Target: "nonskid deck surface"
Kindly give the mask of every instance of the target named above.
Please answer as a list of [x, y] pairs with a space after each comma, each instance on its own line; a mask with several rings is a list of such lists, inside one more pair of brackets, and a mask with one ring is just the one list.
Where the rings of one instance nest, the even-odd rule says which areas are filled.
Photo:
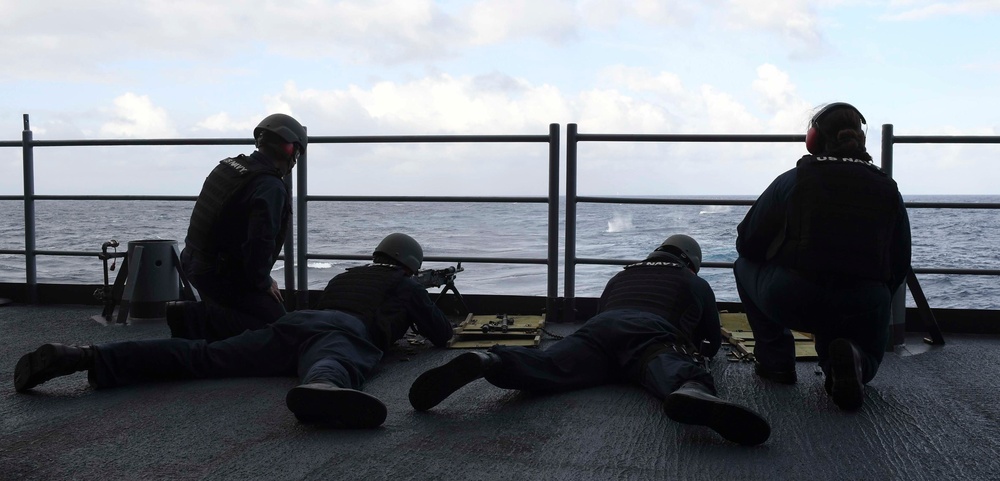
[[[675, 424], [664, 416], [659, 403], [636, 386], [607, 386], [559, 395], [535, 396], [495, 388], [480, 379], [425, 414], [412, 411], [406, 393], [415, 376], [463, 352], [422, 348], [392, 351], [365, 389], [382, 400], [390, 409], [385, 424], [377, 430], [324, 430], [298, 424], [283, 402], [287, 391], [297, 383], [293, 378], [254, 378], [161, 383], [98, 391], [88, 387], [84, 373], [51, 380], [27, 395], [13, 392], [13, 368], [19, 356], [46, 342], [95, 343], [165, 337], [169, 332], [163, 323], [105, 327], [90, 319], [101, 310], [91, 306], [5, 306], [0, 307], [0, 367], [6, 374], [0, 392], [0, 479], [475, 479], [604, 480], [631, 479], [740, 480], [744, 479], [831, 480], [1000, 480], [1000, 414], [995, 397], [1000, 380], [1000, 337], [948, 335], [946, 347], [926, 348], [914, 336], [901, 352], [888, 354], [877, 377], [866, 390], [864, 408], [858, 413], [841, 413], [826, 396], [814, 362], [799, 362], [797, 386], [779, 386], [756, 379], [749, 364], [727, 362], [721, 352], [712, 365], [721, 396], [761, 412], [773, 426], [770, 441], [754, 449], [733, 445], [705, 428]], [[549, 324], [551, 333], [568, 334], [579, 325]]]

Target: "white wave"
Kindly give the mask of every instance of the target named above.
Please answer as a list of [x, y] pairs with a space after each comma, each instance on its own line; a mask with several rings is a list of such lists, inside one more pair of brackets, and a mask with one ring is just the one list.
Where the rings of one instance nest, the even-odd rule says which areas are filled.
[[[307, 268], [320, 269], [328, 269], [333, 267], [333, 263], [327, 262], [322, 262], [315, 261], [311, 262], [307, 262]], [[284, 263], [279, 261], [280, 262], [275, 263], [271, 270], [273, 272], [280, 271], [284, 269]]]
[[733, 206], [712, 205], [714, 206], [708, 206], [703, 210], [699, 211], [699, 215], [709, 214], [724, 213], [730, 212]]
[[615, 212], [611, 220], [608, 221], [608, 227], [606, 232], [612, 233], [617, 232], [621, 232], [634, 230], [631, 214], [623, 214]]

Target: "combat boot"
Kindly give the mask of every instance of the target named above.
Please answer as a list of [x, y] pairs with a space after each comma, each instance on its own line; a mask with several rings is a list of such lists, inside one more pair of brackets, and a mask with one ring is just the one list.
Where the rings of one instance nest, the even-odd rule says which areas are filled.
[[329, 383], [308, 383], [293, 388], [286, 394], [286, 405], [301, 423], [325, 425], [331, 427], [354, 428], [375, 428], [383, 424], [387, 416], [387, 408], [378, 398], [358, 390], [339, 387]]
[[712, 394], [709, 388], [700, 382], [689, 381], [665, 398], [663, 405], [664, 411], [670, 419], [680, 423], [705, 426], [715, 431], [727, 440], [743, 445], [751, 446], [761, 444], [769, 438], [771, 429], [767, 421], [762, 417], [749, 409], [721, 399]]
[[409, 399], [412, 406], [418, 411], [425, 411], [434, 407], [456, 391], [471, 382], [482, 377], [489, 371], [496, 368], [500, 363], [500, 357], [493, 353], [472, 351], [460, 355], [443, 365], [425, 372], [418, 377], [411, 386], [409, 393]]
[[832, 396], [834, 403], [843, 410], [851, 411], [860, 409], [863, 405], [864, 395], [864, 388], [860, 354], [852, 342], [846, 339], [838, 338], [831, 342], [829, 348], [830, 366], [825, 381], [825, 387], [828, 394]]
[[51, 343], [40, 346], [33, 352], [23, 355], [16, 364], [14, 377], [15, 391], [24, 392], [53, 378], [91, 369], [94, 364], [94, 351], [92, 346], [79, 346]]

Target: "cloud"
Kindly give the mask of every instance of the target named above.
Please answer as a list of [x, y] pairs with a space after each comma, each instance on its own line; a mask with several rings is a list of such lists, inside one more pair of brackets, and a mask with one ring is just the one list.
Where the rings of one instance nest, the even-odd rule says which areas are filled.
[[889, 4], [891, 9], [902, 10], [895, 13], [883, 15], [883, 19], [893, 21], [920, 21], [950, 15], [976, 15], [994, 13], [1000, 13], [1000, 4], [995, 0], [961, 0], [942, 2], [934, 2], [922, 0], [895, 0]]
[[574, 36], [578, 24], [573, 1], [567, 0], [553, 0], [541, 2], [530, 0], [483, 0], [472, 4], [460, 17], [464, 19], [464, 27], [474, 45], [498, 43], [512, 38], [537, 37], [556, 43], [563, 41]]
[[800, 97], [788, 74], [771, 64], [764, 64], [757, 68], [757, 79], [752, 82], [752, 89], [759, 94], [759, 102], [763, 109], [770, 117], [769, 130], [778, 132], [785, 131], [795, 132], [804, 128], [808, 116], [803, 116], [803, 112], [810, 112], [811, 106]]
[[539, 39], [554, 45], [575, 42], [589, 29], [632, 29], [636, 22], [654, 27], [690, 28], [697, 23], [707, 28], [724, 20], [737, 29], [776, 32], [796, 49], [814, 45], [821, 40], [814, 15], [803, 0], [730, 0], [725, 9], [712, 8], [719, 0], [703, 5], [680, 1], [644, 0], [623, 3], [615, 0], [556, 0], [538, 3], [528, 0], [483, 0], [453, 3], [428, 0], [312, 0], [295, 3], [250, 0], [243, 2], [180, 0], [169, 2], [141, 0], [124, 4], [102, 0], [83, 3], [59, 0], [51, 2], [4, 2], [4, 14], [0, 20], [0, 61], [5, 65], [0, 79], [41, 79], [72, 82], [125, 83], [146, 76], [143, 66], [154, 65], [171, 75], [193, 70], [227, 76], [257, 76], [275, 62], [329, 59], [349, 64], [382, 65], [420, 64], [454, 59], [478, 48]]
[[815, 13], [806, 0], [729, 0], [727, 20], [731, 25], [739, 29], [750, 30], [762, 30], [776, 33], [786, 40], [795, 50], [802, 52], [822, 46], [823, 40]]
[[0, 78], [43, 78], [108, 82], [121, 81], [120, 72], [129, 70], [124, 63], [157, 60], [173, 62], [210, 61], [214, 64], [233, 57], [268, 54], [286, 58], [335, 58], [357, 62], [391, 63], [416, 59], [447, 58], [466, 33], [454, 17], [447, 15], [432, 0], [345, 0], [330, 2], [316, 0], [294, 3], [254, 0], [243, 2], [204, 2], [193, 0], [165, 2], [146, 0], [123, 3], [97, 0], [85, 3], [70, 1], [46, 2], [4, 2], [4, 14], [0, 20], [0, 59], [6, 66]]
[[163, 107], [155, 107], [148, 96], [142, 96], [131, 93], [127, 93], [114, 99], [113, 108], [109, 111], [114, 120], [107, 122], [100, 127], [101, 135], [112, 137], [141, 138], [161, 138], [176, 137], [176, 131], [171, 124], [167, 111]]

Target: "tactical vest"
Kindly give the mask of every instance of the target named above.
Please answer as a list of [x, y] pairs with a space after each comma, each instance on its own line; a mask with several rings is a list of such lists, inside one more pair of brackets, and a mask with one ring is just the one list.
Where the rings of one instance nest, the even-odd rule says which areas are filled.
[[[260, 175], [272, 175], [280, 179], [282, 175], [276, 167], [263, 165], [259, 162], [251, 161], [249, 157], [242, 155], [222, 160], [206, 178], [193, 210], [185, 244], [190, 247], [202, 258], [210, 262], [225, 262], [225, 251], [229, 248], [238, 248], [238, 246], [221, 246], [222, 236], [217, 235], [217, 230], [221, 224], [220, 220], [234, 197], [252, 180]], [[286, 195], [281, 224], [272, 258], [276, 259], [281, 250], [287, 230], [291, 212], [291, 197]]]
[[887, 282], [891, 274], [890, 249], [898, 214], [898, 191], [896, 183], [873, 164], [857, 159], [806, 155], [797, 164], [796, 183], [790, 194], [783, 242], [772, 257], [778, 264], [798, 270], [807, 277], [820, 278], [860, 278]]
[[390, 297], [400, 282], [404, 281], [405, 273], [401, 267], [384, 264], [371, 265], [349, 268], [346, 272], [336, 276], [329, 282], [316, 306], [316, 309], [329, 309], [343, 311], [356, 316], [364, 322], [376, 346], [385, 351], [393, 340], [392, 331], [403, 332], [409, 327], [409, 321], [405, 310], [401, 303]]
[[603, 310], [624, 309], [634, 309], [652, 313], [661, 316], [686, 335], [690, 335], [695, 329], [700, 318], [700, 312], [695, 313], [690, 310], [695, 304], [689, 286], [691, 273], [682, 263], [669, 260], [648, 260], [629, 265], [622, 272], [618, 273], [603, 294]]

